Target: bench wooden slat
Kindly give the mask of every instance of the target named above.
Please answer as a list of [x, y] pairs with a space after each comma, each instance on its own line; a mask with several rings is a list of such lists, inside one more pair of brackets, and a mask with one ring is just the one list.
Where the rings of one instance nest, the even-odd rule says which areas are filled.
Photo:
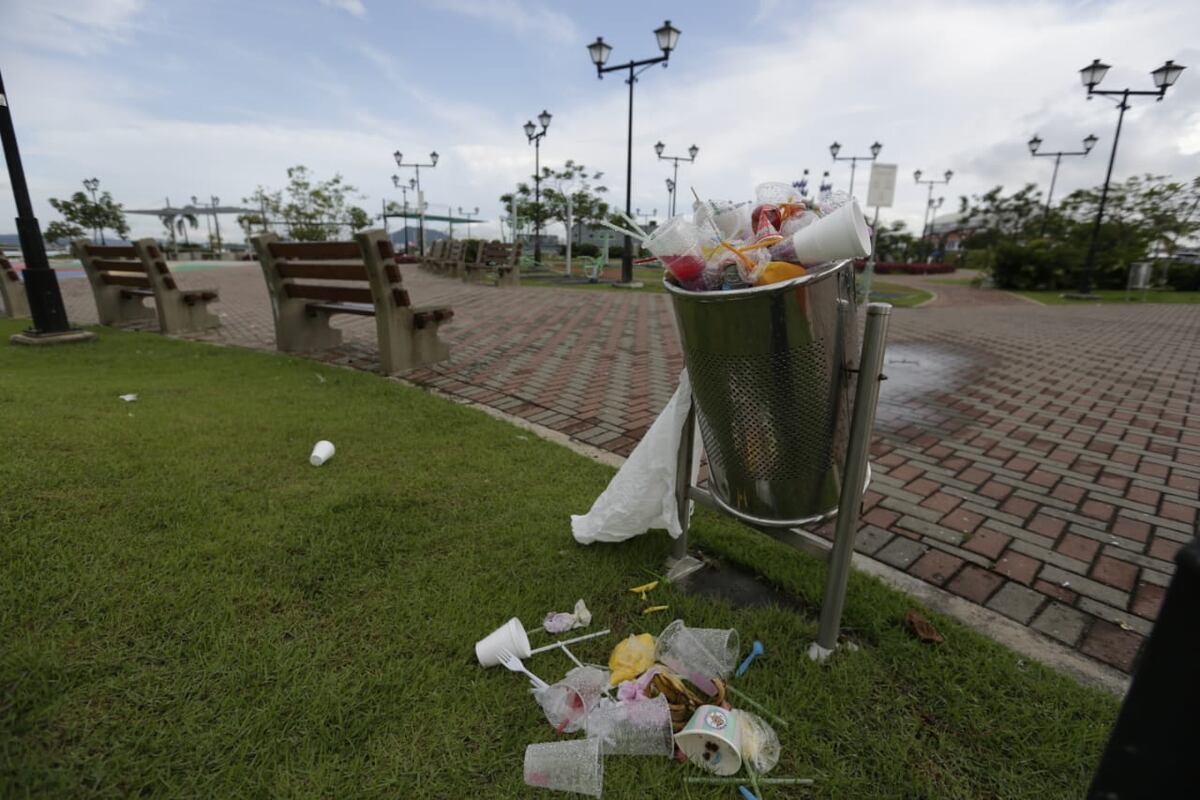
[[289, 284], [284, 287], [288, 297], [302, 299], [323, 301], [373, 304], [373, 299], [369, 288], [360, 288], [337, 286], [326, 286], [303, 284]]
[[332, 262], [318, 262], [280, 261], [277, 266], [279, 276], [286, 278], [298, 278], [340, 280], [368, 281], [368, 275], [365, 267], [361, 261], [353, 264]]
[[129, 261], [121, 260], [97, 259], [92, 259], [93, 268], [103, 272], [111, 271], [122, 272], [134, 272], [145, 273], [145, 268], [143, 264], [140, 260], [133, 260]]
[[306, 308], [334, 313], [342, 313], [366, 316], [375, 316], [375, 309], [373, 305], [352, 303], [309, 303]]
[[277, 259], [343, 260], [361, 260], [362, 254], [357, 244], [352, 242], [315, 242], [287, 243], [273, 242], [269, 244], [270, 253]]
[[136, 259], [140, 258], [136, 250], [133, 246], [113, 246], [89, 244], [85, 246], [89, 255], [102, 258], [127, 258]]
[[145, 297], [153, 296], [154, 293], [152, 289], [136, 287], [134, 288], [121, 289], [121, 294], [129, 296], [147, 296]]
[[152, 288], [149, 279], [141, 275], [128, 275], [109, 273], [102, 273], [102, 278], [105, 284], [144, 288]]

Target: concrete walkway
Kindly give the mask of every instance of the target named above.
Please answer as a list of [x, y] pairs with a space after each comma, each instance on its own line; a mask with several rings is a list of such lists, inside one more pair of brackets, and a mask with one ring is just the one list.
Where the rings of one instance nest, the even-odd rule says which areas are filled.
[[[877, 477], [868, 496], [858, 549], [874, 558], [1013, 620], [1118, 670], [1129, 672], [1158, 611], [1177, 550], [1194, 535], [1200, 491], [1200, 347], [1200, 307], [1159, 305], [1044, 307], [1004, 293], [931, 283], [940, 303], [895, 311], [874, 451]], [[409, 374], [412, 381], [516, 415], [621, 455], [629, 453], [671, 394], [683, 364], [667, 296], [647, 293], [469, 286], [404, 268], [414, 303], [451, 303], [457, 316], [443, 331], [454, 347], [451, 361]], [[219, 287], [224, 327], [208, 340], [273, 350], [270, 308], [260, 270], [251, 265], [180, 273], [184, 288]], [[344, 317], [347, 345], [325, 358], [364, 368], [376, 368], [373, 321]], [[73, 321], [95, 322], [95, 309], [86, 280], [61, 282]], [[929, 279], [887, 277], [883, 280], [920, 284]]]

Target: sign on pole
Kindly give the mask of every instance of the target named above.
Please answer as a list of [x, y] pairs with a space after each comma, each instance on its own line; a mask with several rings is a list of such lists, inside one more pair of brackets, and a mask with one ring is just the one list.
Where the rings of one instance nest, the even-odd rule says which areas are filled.
[[873, 163], [871, 169], [866, 204], [867, 206], [882, 207], [892, 207], [894, 200], [896, 182], [898, 167], [894, 164]]

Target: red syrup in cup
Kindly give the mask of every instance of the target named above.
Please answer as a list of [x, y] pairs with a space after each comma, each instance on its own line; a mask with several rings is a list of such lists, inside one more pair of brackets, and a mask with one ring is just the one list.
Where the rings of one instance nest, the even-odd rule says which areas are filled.
[[691, 255], [683, 255], [681, 256], [662, 256], [661, 259], [671, 273], [685, 288], [689, 288], [701, 282], [702, 275], [705, 265], [704, 261]]

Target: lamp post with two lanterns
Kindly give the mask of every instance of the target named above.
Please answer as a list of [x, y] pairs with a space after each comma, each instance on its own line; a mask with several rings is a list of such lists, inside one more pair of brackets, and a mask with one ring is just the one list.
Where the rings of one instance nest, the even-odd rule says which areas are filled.
[[836, 141], [831, 144], [829, 149], [834, 161], [850, 161], [851, 165], [851, 176], [849, 189], [849, 193], [852, 197], [855, 177], [856, 163], [859, 160], [870, 161], [874, 162], [882, 148], [882, 144], [877, 141], [872, 144], [870, 148], [871, 156], [838, 156], [842, 146]]
[[1061, 158], [1065, 156], [1070, 157], [1086, 157], [1098, 140], [1095, 135], [1089, 135], [1083, 139], [1083, 151], [1038, 152], [1043, 141], [1036, 133], [1027, 143], [1032, 157], [1054, 157], [1055, 159], [1051, 182], [1047, 196], [1046, 207], [1043, 217], [1041, 236], [1045, 236], [1049, 213], [1051, 208], [1051, 202]]
[[553, 115], [544, 109], [538, 117], [538, 121], [541, 126], [541, 131], [537, 132], [537, 127], [531, 119], [523, 126], [528, 142], [535, 145], [535, 210], [534, 261], [540, 264], [541, 252], [541, 228], [543, 212], [540, 203], [540, 141], [546, 134]]
[[922, 258], [924, 258], [926, 250], [925, 237], [926, 230], [929, 225], [929, 215], [930, 211], [934, 206], [934, 202], [932, 196], [933, 187], [936, 185], [948, 184], [954, 174], [952, 170], [946, 170], [943, 180], [931, 179], [921, 180], [922, 170], [915, 170], [913, 174], [915, 183], [929, 186], [927, 203], [925, 211], [925, 223], [923, 224], [922, 247], [921, 245]]
[[420, 171], [421, 167], [435, 168], [439, 159], [438, 153], [434, 150], [430, 155], [430, 163], [426, 164], [416, 163], [403, 163], [401, 151], [397, 150], [393, 154], [396, 165], [400, 168], [411, 167], [415, 169], [414, 187], [417, 193], [417, 200], [419, 216], [418, 241], [418, 250], [420, 255], [425, 255], [424, 218], [424, 205], [420, 182]]
[[1159, 102], [1163, 99], [1167, 90], [1175, 83], [1185, 67], [1175, 64], [1171, 59], [1150, 73], [1157, 89], [1153, 91], [1125, 89], [1115, 90], [1100, 90], [1096, 88], [1103, 80], [1111, 66], [1094, 59], [1092, 64], [1080, 70], [1082, 84], [1087, 90], [1088, 100], [1097, 95], [1121, 98], [1117, 105], [1119, 114], [1105, 180], [1102, 191], [1084, 269], [1081, 274], [1078, 294], [1065, 296], [1076, 299], [1087, 299], [1091, 297], [1096, 250], [1122, 125], [1124, 114], [1130, 107], [1128, 101], [1131, 96], [1154, 96]]
[[659, 160], [668, 160], [674, 162], [674, 168], [671, 183], [671, 194], [667, 211], [668, 217], [675, 216], [676, 202], [675, 188], [678, 184], [678, 167], [680, 161], [691, 163], [695, 161], [699, 148], [694, 144], [688, 149], [689, 157], [685, 158], [680, 156], [664, 156], [665, 144], [660, 140], [654, 147], [657, 156]]
[[392, 181], [395, 188], [399, 188], [402, 194], [404, 229], [404, 252], [408, 254], [409, 247], [408, 224], [408, 215], [407, 192], [410, 188], [416, 190], [417, 182], [415, 178], [410, 178], [405, 184], [397, 174], [393, 174]]
[[[596, 67], [598, 78], [602, 80], [604, 73], [628, 70], [628, 76], [625, 81], [629, 87], [629, 105], [627, 135], [627, 161], [625, 214], [632, 216], [631, 184], [632, 180], [632, 134], [633, 90], [639, 73], [652, 65], [662, 63], [666, 68], [671, 52], [676, 46], [680, 31], [672, 26], [668, 20], [659, 28], [654, 31], [658, 47], [662, 51], [662, 55], [654, 58], [628, 62], [620, 65], [604, 66], [613, 48], [600, 37], [587, 47], [591, 60]], [[631, 236], [626, 235], [624, 239], [622, 258], [622, 284], [633, 284], [633, 244]]]

